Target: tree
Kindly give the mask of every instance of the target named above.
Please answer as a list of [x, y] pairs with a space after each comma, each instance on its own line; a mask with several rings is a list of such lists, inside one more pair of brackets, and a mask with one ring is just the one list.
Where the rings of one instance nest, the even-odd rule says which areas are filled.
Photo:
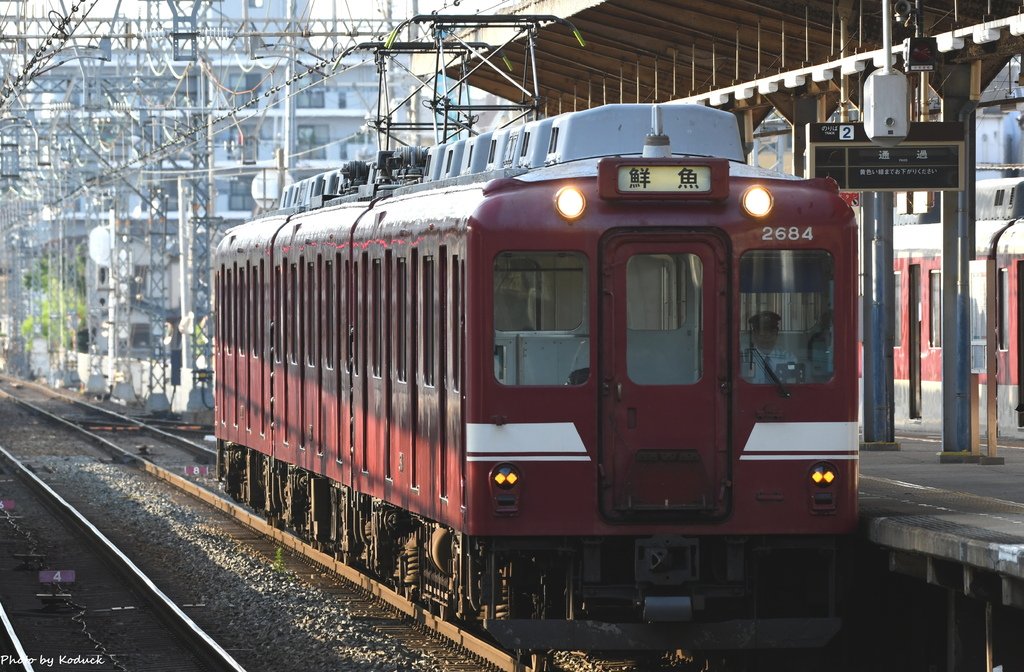
[[[85, 245], [80, 243], [65, 261], [64, 272], [64, 283], [62, 288], [59, 268], [52, 268], [49, 255], [38, 259], [35, 264], [23, 277], [24, 288], [36, 298], [40, 307], [39, 316], [29, 316], [21, 323], [20, 332], [26, 340], [36, 334], [37, 325], [40, 335], [48, 340], [52, 338], [61, 346], [72, 349], [76, 344], [76, 331], [79, 325], [84, 325], [86, 316]], [[51, 324], [53, 316], [58, 316], [59, 324]]]

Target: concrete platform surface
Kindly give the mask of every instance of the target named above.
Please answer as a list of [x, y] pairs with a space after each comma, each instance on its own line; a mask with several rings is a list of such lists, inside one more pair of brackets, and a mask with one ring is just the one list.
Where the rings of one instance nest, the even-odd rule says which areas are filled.
[[861, 533], [873, 543], [892, 550], [892, 567], [917, 568], [924, 580], [942, 584], [941, 574], [951, 575], [969, 591], [969, 584], [977, 573], [987, 574], [1000, 581], [1003, 604], [1024, 608], [1024, 443], [1007, 442], [999, 448], [999, 455], [1005, 458], [1005, 464], [988, 464], [940, 462], [941, 442], [937, 437], [917, 436], [900, 436], [901, 451], [863, 451], [860, 456], [860, 489]]

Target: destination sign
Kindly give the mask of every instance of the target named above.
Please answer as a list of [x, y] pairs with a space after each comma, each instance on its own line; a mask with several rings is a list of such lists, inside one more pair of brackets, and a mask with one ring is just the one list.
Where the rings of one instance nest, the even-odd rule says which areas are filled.
[[728, 196], [728, 181], [729, 169], [727, 161], [715, 158], [669, 157], [647, 158], [629, 157], [607, 157], [598, 163], [598, 184], [601, 197], [607, 199], [671, 200], [682, 199], [716, 200]]
[[681, 191], [692, 193], [706, 193], [711, 191], [711, 170], [709, 166], [666, 165], [640, 166], [622, 165], [618, 167], [618, 188], [620, 192], [636, 191], [677, 193]]

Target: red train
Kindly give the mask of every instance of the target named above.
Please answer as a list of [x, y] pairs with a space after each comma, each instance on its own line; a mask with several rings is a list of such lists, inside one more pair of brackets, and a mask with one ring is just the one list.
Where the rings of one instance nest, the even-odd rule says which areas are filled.
[[435, 147], [381, 152], [372, 167], [354, 163], [289, 187], [279, 211], [227, 232], [217, 251], [216, 427], [220, 475], [228, 493], [453, 619], [479, 622], [501, 642], [518, 649], [729, 649], [821, 645], [839, 628], [835, 591], [837, 540], [857, 523], [857, 342], [832, 336], [856, 331], [856, 222], [831, 181], [797, 179], [748, 167], [734, 116], [699, 106], [609, 105]]
[[[976, 231], [975, 260], [970, 262], [970, 354], [972, 371], [985, 371], [986, 323], [988, 311], [994, 310], [998, 380], [997, 409], [999, 431], [1002, 436], [1019, 437], [1024, 429], [1024, 360], [1021, 356], [1022, 333], [1020, 320], [1024, 298], [1024, 178], [978, 180], [976, 187]], [[895, 425], [901, 429], [941, 432], [943, 417], [942, 382], [942, 357], [944, 341], [942, 330], [942, 229], [940, 223], [911, 223], [894, 227], [893, 239], [896, 303], [894, 331]], [[992, 262], [996, 277], [994, 297], [986, 289], [986, 264]], [[985, 394], [983, 390], [979, 395], [981, 410], [981, 431], [985, 431]], [[987, 376], [981, 372], [979, 383], [987, 386]], [[937, 212], [923, 218], [937, 220]]]

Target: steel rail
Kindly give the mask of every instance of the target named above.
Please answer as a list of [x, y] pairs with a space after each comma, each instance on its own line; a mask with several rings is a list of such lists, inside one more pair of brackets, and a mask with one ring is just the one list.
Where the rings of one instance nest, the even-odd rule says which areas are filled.
[[520, 662], [517, 657], [500, 649], [469, 632], [432, 614], [429, 610], [408, 600], [396, 592], [329, 555], [311, 547], [298, 537], [275, 527], [248, 510], [228, 500], [220, 494], [159, 466], [140, 456], [125, 451], [103, 438], [78, 425], [21, 400], [0, 389], [0, 396], [5, 396], [82, 434], [118, 453], [131, 458], [137, 467], [167, 482], [176, 488], [222, 512], [258, 534], [277, 543], [303, 558], [324, 568], [405, 615], [411, 620], [478, 657], [503, 672], [533, 672], [533, 668]]
[[10, 467], [19, 478], [37, 493], [56, 515], [76, 528], [87, 537], [112, 566], [147, 603], [165, 626], [184, 642], [191, 644], [194, 655], [211, 670], [235, 672], [245, 672], [244, 668], [156, 586], [154, 582], [127, 557], [93, 524], [6, 449], [0, 446], [0, 459]]
[[[5, 376], [0, 376], [0, 379], [13, 385], [29, 386], [40, 392], [48, 395], [103, 414], [143, 429], [163, 438], [184, 446], [191, 451], [200, 451], [210, 457], [216, 458], [216, 450], [146, 423], [137, 419], [59, 392], [48, 387], [29, 381], [18, 380]], [[6, 392], [10, 399], [34, 409], [33, 411], [45, 414], [70, 426], [76, 425], [36, 407]]]
[[2, 636], [0, 643], [0, 663], [4, 669], [19, 670], [23, 672], [34, 672], [33, 659], [27, 654], [2, 604], [0, 604], [0, 622], [3, 626], [0, 636]]

